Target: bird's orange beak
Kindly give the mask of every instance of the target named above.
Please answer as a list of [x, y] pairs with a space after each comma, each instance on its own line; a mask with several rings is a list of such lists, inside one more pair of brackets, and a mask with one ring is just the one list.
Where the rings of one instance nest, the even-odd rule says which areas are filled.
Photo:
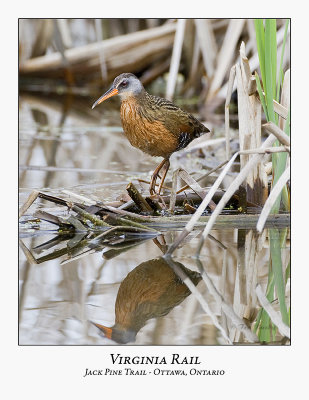
[[112, 87], [104, 94], [92, 105], [92, 109], [96, 107], [99, 104], [111, 97], [118, 94], [118, 89]]
[[108, 338], [109, 339], [113, 338], [112, 337], [112, 328], [104, 326], [100, 324], [95, 323], [91, 321], [93, 325], [94, 325], [101, 330], [104, 334], [104, 336]]

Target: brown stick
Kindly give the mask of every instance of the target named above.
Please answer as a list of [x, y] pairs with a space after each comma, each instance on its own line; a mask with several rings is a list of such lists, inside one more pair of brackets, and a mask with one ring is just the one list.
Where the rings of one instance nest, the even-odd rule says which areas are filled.
[[127, 186], [126, 189], [129, 195], [134, 202], [140, 210], [153, 213], [153, 209], [151, 207], [140, 193], [136, 187], [131, 181]]

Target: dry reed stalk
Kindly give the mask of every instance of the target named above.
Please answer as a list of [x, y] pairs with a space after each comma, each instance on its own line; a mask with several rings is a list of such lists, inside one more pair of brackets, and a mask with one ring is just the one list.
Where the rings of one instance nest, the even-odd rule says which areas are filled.
[[39, 192], [35, 190], [31, 192], [31, 193], [24, 204], [23, 204], [19, 210], [19, 219], [25, 213], [37, 198], [39, 194]]
[[256, 36], [254, 24], [254, 20], [252, 19], [246, 19], [246, 23], [247, 31], [249, 39], [247, 43], [246, 44], [247, 52], [249, 53], [252, 49], [252, 53], [257, 53]]
[[260, 233], [263, 229], [268, 216], [270, 214], [271, 210], [282, 190], [285, 185], [290, 178], [290, 168], [286, 168], [286, 169], [280, 177], [277, 182], [273, 187], [268, 198], [265, 203], [258, 221], [256, 229]]
[[[261, 105], [254, 94], [250, 96], [249, 89], [251, 85], [251, 74], [248, 60], [245, 54], [245, 46], [243, 41], [240, 47], [240, 63], [236, 65], [236, 73], [238, 100], [239, 133], [240, 155], [241, 170], [252, 157], [248, 154], [241, 153], [244, 151], [254, 148], [259, 148], [261, 143]], [[267, 196], [267, 177], [262, 164], [258, 164], [255, 168], [251, 170], [246, 179], [245, 188], [247, 195], [247, 200], [256, 204], [261, 205], [265, 203]]]
[[209, 91], [207, 96], [206, 101], [208, 101], [215, 96], [221, 86], [224, 79], [229, 69], [234, 57], [235, 52], [235, 48], [237, 44], [244, 25], [245, 19], [230, 19], [228, 27], [225, 34], [224, 39], [216, 60], [216, 67], [213, 78], [210, 85]]
[[160, 60], [152, 66], [149, 67], [143, 74], [140, 78], [141, 81], [143, 85], [146, 85], [154, 80], [168, 70], [171, 62], [170, 57], [166, 58], [165, 56], [160, 62]]
[[245, 242], [245, 269], [247, 289], [246, 307], [244, 316], [249, 320], [256, 306], [256, 298], [254, 289], [256, 285], [257, 279], [257, 274], [259, 265], [258, 260], [259, 262], [258, 256], [263, 246], [265, 239], [265, 234], [260, 237], [252, 230], [246, 231]]
[[272, 173], [272, 163], [270, 160], [268, 163], [267, 161], [264, 165], [265, 171], [267, 175], [271, 175]]
[[[240, 297], [242, 297], [241, 290], [243, 290], [241, 283], [242, 280], [240, 275], [244, 273], [241, 268], [237, 265], [235, 280], [233, 299], [233, 303], [232, 306], [235, 313], [241, 318], [243, 318], [246, 306], [242, 303], [246, 301]], [[229, 335], [230, 339], [234, 342], [239, 342], [241, 333], [236, 327], [230, 324]]]
[[238, 153], [242, 155], [245, 154], [257, 154], [255, 153], [264, 154], [277, 153], [282, 152], [286, 152], [290, 153], [290, 147], [286, 146], [280, 146], [276, 147], [272, 147], [261, 150], [260, 148], [254, 149], [244, 150]]
[[290, 138], [285, 132], [272, 122], [268, 122], [262, 125], [262, 127], [264, 132], [268, 134], [273, 134], [279, 141], [281, 143], [286, 146], [290, 146]]
[[231, 98], [233, 90], [233, 86], [235, 81], [236, 71], [236, 66], [234, 65], [230, 70], [226, 99], [225, 104], [225, 131], [226, 151], [226, 159], [230, 159], [231, 155], [230, 146], [230, 139], [229, 118], [229, 110]]
[[157, 18], [147, 18], [146, 20], [146, 24], [148, 28], [153, 28], [159, 25], [159, 19]]
[[203, 59], [205, 70], [209, 78], [212, 77], [215, 69], [215, 62], [217, 55], [218, 51], [214, 34], [212, 26], [210, 20], [204, 19], [195, 19], [196, 32]]
[[186, 24], [186, 19], [178, 19], [175, 36], [171, 60], [169, 73], [166, 90], [166, 99], [172, 100], [174, 95], [179, 67], [182, 49]]
[[62, 32], [60, 29], [59, 22], [58, 24], [58, 19], [54, 19], [53, 21], [54, 25], [54, 32], [53, 39], [56, 49], [60, 52], [62, 61], [62, 67], [70, 74], [71, 73], [67, 70], [70, 68], [70, 64], [66, 57], [65, 50], [66, 50], [63, 39]]
[[[163, 56], [167, 57], [169, 53], [169, 49], [173, 43], [173, 35], [167, 35], [162, 38], [156, 38], [151, 41], [151, 47], [148, 42], [141, 43], [131, 49], [129, 48], [118, 53], [114, 56], [110, 57], [106, 56], [106, 61], [108, 72], [108, 77], [109, 79], [114, 77], [123, 71], [125, 65], [127, 71], [131, 71], [133, 72], [138, 71], [147, 66], [151, 65], [159, 59], [162, 59]], [[72, 71], [79, 75], [83, 75], [88, 72], [92, 73], [99, 70], [100, 62], [99, 58], [95, 57], [82, 65], [72, 65]]]
[[[104, 82], [106, 82], [108, 78], [107, 68], [106, 64], [105, 55], [103, 49], [100, 49], [99, 54], [100, 61], [100, 65], [102, 80]], [[101, 19], [95, 19], [95, 28], [96, 34], [98, 41], [103, 41], [103, 34], [102, 23]]]
[[[195, 179], [184, 170], [183, 169], [179, 169], [178, 174], [179, 177], [186, 182], [187, 185], [197, 194], [202, 198], [200, 199], [204, 199], [207, 193], [204, 189], [201, 188], [201, 187]], [[212, 201], [214, 200], [210, 200], [209, 202], [209, 206], [213, 212], [214, 208], [215, 210], [216, 204]]]
[[203, 199], [205, 197], [206, 193], [207, 192], [203, 189], [202, 188], [195, 179], [184, 170], [181, 168], [179, 168], [178, 171], [178, 175], [191, 189]]
[[[285, 120], [287, 119], [288, 113], [288, 108], [282, 104], [277, 102], [276, 100], [273, 100], [274, 111], [282, 118]], [[266, 94], [263, 91], [264, 95]]]
[[[66, 57], [72, 68], [75, 66], [79, 68], [99, 68], [100, 64], [99, 55], [100, 51], [104, 51], [106, 62], [108, 64], [119, 66], [127, 65], [128, 60], [134, 62], [143, 58], [145, 54], [141, 54], [141, 48], [148, 55], [159, 49], [164, 50], [166, 46], [171, 44], [173, 40], [176, 24], [174, 23], [170, 23], [154, 28], [136, 32], [104, 40], [98, 43], [93, 43], [83, 46], [66, 50]], [[62, 64], [62, 58], [60, 52], [57, 52], [38, 57], [24, 61], [20, 66], [20, 74], [37, 73], [46, 73], [61, 68]], [[157, 42], [154, 49], [149, 44], [149, 42], [153, 43], [153, 40]], [[142, 46], [146, 43], [146, 48]]]
[[78, 194], [76, 194], [68, 190], [63, 189], [61, 192], [82, 202], [82, 204], [88, 205], [88, 206], [97, 204], [97, 202], [86, 197]]
[[68, 19], [57, 19], [57, 23], [58, 27], [62, 40], [63, 44], [65, 48], [69, 48], [73, 46], [72, 39], [69, 25], [68, 24]]
[[[38, 23], [35, 41], [32, 47], [32, 51], [30, 56], [31, 58], [36, 57], [43, 56], [46, 52], [47, 49], [51, 42], [54, 31], [54, 24], [52, 19], [43, 19], [45, 20], [40, 20], [36, 22]], [[22, 36], [19, 40], [23, 41]]]
[[277, 326], [279, 331], [282, 335], [288, 337], [290, 340], [290, 328], [283, 322], [281, 317], [280, 314], [275, 311], [265, 295], [264, 294], [260, 285], [256, 285], [256, 293], [260, 303], [269, 316], [272, 322]]
[[[212, 169], [207, 173], [203, 175], [196, 179], [196, 182], [198, 182], [203, 179], [204, 179], [208, 176], [212, 174], [212, 173], [217, 171], [217, 170], [221, 168], [228, 163], [228, 160], [223, 162], [216, 167]], [[191, 186], [188, 185], [185, 185], [176, 192], [176, 194], [178, 194], [187, 189]]]
[[128, 31], [129, 33], [134, 32], [139, 30], [140, 20], [136, 18], [129, 18], [127, 21], [127, 25]]
[[237, 262], [237, 271], [239, 282], [239, 286], [240, 304], [242, 305], [246, 305], [247, 301], [247, 297], [246, 276], [246, 259], [245, 254], [246, 250], [245, 245], [246, 231], [242, 229], [239, 229], [237, 233], [238, 237], [237, 238], [237, 255], [238, 253]]
[[194, 45], [193, 50], [192, 61], [190, 69], [189, 80], [192, 81], [193, 77], [195, 77], [197, 73], [198, 69], [199, 62], [200, 50], [199, 42], [197, 36], [198, 35], [195, 35], [194, 40]]

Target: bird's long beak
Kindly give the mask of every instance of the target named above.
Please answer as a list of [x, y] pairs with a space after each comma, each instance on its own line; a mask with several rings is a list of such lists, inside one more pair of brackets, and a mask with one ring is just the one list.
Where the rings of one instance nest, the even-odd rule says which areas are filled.
[[108, 91], [104, 94], [92, 105], [92, 109], [96, 107], [97, 105], [111, 97], [118, 94], [118, 89], [117, 89], [112, 86]]
[[108, 337], [106, 338], [111, 339], [112, 335], [112, 328], [104, 326], [100, 324], [95, 323], [91, 321], [90, 322], [102, 331], [105, 337]]

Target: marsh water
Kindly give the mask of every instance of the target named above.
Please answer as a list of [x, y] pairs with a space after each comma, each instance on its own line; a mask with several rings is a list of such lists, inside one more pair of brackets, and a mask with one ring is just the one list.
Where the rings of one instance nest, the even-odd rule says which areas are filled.
[[[19, 344], [24, 345], [108, 345], [118, 343], [142, 345], [215, 345], [228, 343], [222, 332], [226, 334], [232, 343], [249, 343], [245, 334], [222, 309], [223, 301], [252, 330], [261, 307], [256, 294], [256, 285], [260, 283], [265, 293], [269, 284], [270, 268], [270, 244], [268, 228], [258, 235], [254, 230], [238, 229], [214, 229], [203, 247], [199, 263], [194, 257], [201, 231], [194, 230], [179, 249], [175, 251], [173, 260], [191, 279], [204, 302], [200, 303], [198, 294], [192, 293], [162, 257], [167, 247], [179, 233], [175, 228], [167, 229], [158, 238], [119, 237], [99, 245], [89, 238], [72, 235], [59, 238], [55, 226], [36, 219], [33, 215], [39, 209], [64, 217], [69, 215], [67, 208], [38, 199], [22, 217], [20, 225], [19, 276]], [[128, 183], [137, 179], [148, 180], [158, 161], [131, 147], [122, 132], [117, 102], [112, 101], [104, 107], [91, 110], [93, 99], [41, 96], [21, 94], [19, 106], [19, 204], [23, 204], [32, 190], [39, 190], [51, 195], [68, 198], [66, 190], [96, 201], [113, 201], [123, 194]], [[219, 140], [214, 148], [209, 148], [208, 166], [202, 157], [195, 157], [189, 152], [173, 156], [167, 182], [171, 180], [172, 171], [181, 165], [190, 172], [212, 167], [220, 163], [220, 154], [224, 152], [224, 143]], [[288, 303], [289, 293], [289, 233], [287, 229], [277, 231], [277, 244], [281, 252], [282, 269], [286, 282], [286, 298]], [[93, 323], [112, 327], [116, 320], [123, 330], [110, 338], [102, 333]], [[282, 337], [278, 331], [264, 326], [269, 331], [270, 343], [282, 344]], [[279, 304], [276, 295], [271, 304], [279, 313]], [[90, 240], [86, 247], [74, 246], [82, 240]], [[125, 311], [132, 306], [135, 311], [128, 316]]]

